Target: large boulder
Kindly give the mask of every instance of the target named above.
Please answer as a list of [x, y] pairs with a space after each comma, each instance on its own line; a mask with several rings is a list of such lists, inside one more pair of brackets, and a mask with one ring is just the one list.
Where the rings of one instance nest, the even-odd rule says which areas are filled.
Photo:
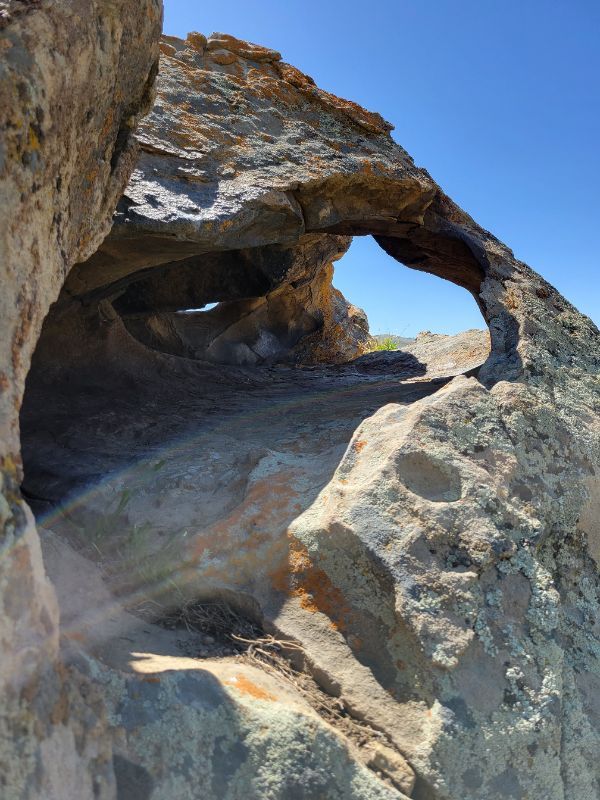
[[135, 163], [136, 145], [131, 135], [137, 120], [152, 104], [162, 6], [160, 0], [97, 0], [72, 2], [4, 0], [0, 3], [0, 248], [3, 287], [0, 296], [0, 570], [0, 691], [2, 698], [0, 717], [0, 792], [6, 800], [110, 797], [114, 788], [109, 741], [102, 737], [102, 705], [84, 701], [77, 676], [68, 675], [58, 659], [58, 616], [55, 597], [46, 579], [32, 516], [20, 497], [19, 409], [30, 360], [44, 318], [74, 263], [91, 256], [109, 230], [112, 212]]
[[[594, 324], [452, 202], [392, 139], [382, 118], [325, 92], [273, 51], [223, 35], [190, 34], [186, 41], [164, 38], [156, 106], [139, 128], [141, 156], [116, 213], [111, 234], [91, 258], [72, 269], [42, 334], [31, 371], [23, 416], [28, 492], [50, 506], [87, 486], [74, 511], [51, 518], [54, 532], [77, 538], [88, 556], [97, 553], [107, 576], [131, 608], [173, 613], [192, 602], [220, 597], [290, 645], [290, 655], [374, 740], [377, 731], [415, 782], [400, 789], [421, 800], [596, 797], [600, 792], [597, 752], [600, 746], [598, 593], [599, 333]], [[322, 275], [353, 235], [371, 235], [398, 262], [452, 281], [473, 294], [490, 331], [490, 352], [483, 365], [465, 346], [423, 338], [410, 351], [373, 361], [317, 370], [273, 368], [268, 356], [295, 349], [307, 361], [321, 359], [318, 331], [299, 325], [302, 336], [289, 338], [308, 301], [302, 292]], [[183, 748], [195, 720], [210, 718], [187, 708], [180, 727], [169, 712], [183, 682], [156, 665], [146, 690], [166, 724], [132, 710], [135, 723], [125, 734], [113, 727], [123, 782], [143, 768], [146, 782], [164, 780], [159, 768], [152, 775], [147, 747], [170, 754], [168, 735]], [[104, 675], [113, 722], [120, 727], [138, 685], [112, 674]], [[175, 313], [223, 302], [210, 312], [226, 336], [197, 317], [191, 327]], [[262, 331], [268, 367], [254, 369], [236, 354], [255, 351]], [[262, 707], [256, 715], [268, 751], [279, 728]], [[295, 775], [307, 754], [278, 737]], [[324, 783], [294, 788], [299, 797], [337, 796]], [[172, 777], [185, 787], [189, 763], [182, 757]], [[189, 679], [198, 694], [210, 696], [206, 677]], [[299, 718], [289, 726], [302, 738], [307, 724]], [[218, 753], [206, 775], [222, 776]], [[312, 312], [328, 305], [328, 291], [322, 291]], [[252, 736], [252, 724], [239, 733], [241, 742]], [[260, 298], [274, 299], [272, 314]]]
[[[306, 676], [293, 672], [282, 658], [269, 664], [247, 657], [215, 657], [220, 646], [193, 629], [169, 629], [127, 613], [106, 588], [100, 569], [47, 529], [42, 532], [45, 564], [58, 592], [66, 657], [95, 690], [94, 702], [106, 706], [112, 725], [102, 731], [105, 744], [112, 744], [117, 800], [160, 798], [179, 800], [200, 796], [204, 800], [323, 798], [334, 800], [402, 800], [414, 787], [414, 773], [383, 737], [365, 737], [366, 728], [330, 724], [337, 704]], [[317, 712], [321, 703], [330, 706], [329, 721]], [[86, 715], [86, 708], [78, 707], [75, 713]]]

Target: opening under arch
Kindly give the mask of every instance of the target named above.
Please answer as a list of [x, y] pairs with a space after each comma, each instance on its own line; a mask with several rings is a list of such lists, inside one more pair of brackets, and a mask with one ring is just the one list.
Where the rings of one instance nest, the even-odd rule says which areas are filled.
[[[268, 524], [266, 563], [276, 557], [282, 532], [332, 476], [360, 421], [391, 401], [402, 407], [436, 390], [455, 374], [474, 374], [489, 352], [487, 331], [471, 331], [458, 337], [425, 335], [392, 352], [379, 352], [366, 327], [366, 319], [332, 286], [333, 264], [343, 258], [352, 240], [344, 232], [305, 235], [295, 247], [279, 246], [203, 254], [155, 266], [74, 297], [68, 283], [47, 318], [31, 365], [21, 416], [25, 477], [23, 489], [43, 524], [62, 530], [86, 555], [106, 560], [118, 592], [163, 592], [178, 572], [185, 572], [179, 555], [169, 561], [166, 543], [215, 538], [214, 526], [223, 525], [223, 565], [231, 556], [230, 514], [241, 513], [256, 470], [288, 475], [290, 498]], [[244, 565], [207, 584], [207, 591], [218, 585], [245, 592], [253, 579]], [[300, 501], [301, 488], [304, 482], [311, 487]], [[268, 492], [257, 507], [269, 506]], [[132, 560], [147, 567], [132, 570]], [[281, 466], [295, 464], [290, 474]]]

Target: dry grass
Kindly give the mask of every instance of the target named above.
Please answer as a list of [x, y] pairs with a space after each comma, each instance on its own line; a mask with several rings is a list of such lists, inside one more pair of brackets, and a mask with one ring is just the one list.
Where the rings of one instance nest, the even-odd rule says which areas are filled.
[[[310, 674], [304, 649], [296, 642], [279, 638], [264, 631], [259, 624], [220, 600], [208, 602], [188, 602], [158, 619], [154, 616], [154, 622], [171, 629], [183, 629], [190, 633], [200, 633], [214, 638], [216, 654], [222, 651], [223, 646], [241, 661], [270, 673], [290, 684], [320, 716], [360, 747], [376, 740], [384, 744], [389, 744], [386, 736], [365, 723], [354, 718], [345, 707], [341, 698], [330, 695], [321, 688]], [[198, 656], [188, 649], [187, 656]]]

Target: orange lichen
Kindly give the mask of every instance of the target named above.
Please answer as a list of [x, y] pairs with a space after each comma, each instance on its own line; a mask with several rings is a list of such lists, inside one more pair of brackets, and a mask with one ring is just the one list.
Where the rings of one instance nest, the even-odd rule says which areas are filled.
[[112, 129], [114, 124], [114, 112], [110, 107], [106, 113], [105, 121], [100, 132], [99, 139], [101, 142], [108, 136]]
[[207, 58], [209, 58], [215, 63], [222, 66], [232, 65], [237, 59], [236, 55], [228, 51], [214, 51], [207, 53]]
[[367, 440], [357, 440], [353, 443], [353, 447], [356, 452], [358, 452], [362, 451], [367, 444]]
[[272, 585], [275, 589], [298, 599], [302, 608], [312, 613], [320, 612], [329, 617], [331, 626], [337, 630], [344, 630], [351, 621], [352, 613], [341, 591], [333, 585], [327, 574], [313, 563], [307, 550], [298, 540], [288, 534], [289, 546], [288, 563], [271, 574]]
[[253, 69], [248, 72], [247, 79], [250, 88], [254, 87], [254, 92], [255, 96], [268, 99], [272, 102], [278, 102], [284, 105], [288, 106], [297, 104], [299, 99], [298, 94], [286, 83], [258, 69]]
[[517, 309], [520, 305], [518, 294], [513, 288], [508, 288], [505, 293], [505, 304], [508, 309], [513, 310]]
[[173, 126], [169, 132], [172, 140], [176, 145], [184, 149], [202, 150], [209, 142], [218, 143], [223, 145], [240, 147], [244, 142], [243, 138], [239, 135], [207, 125], [208, 115], [201, 119], [196, 115], [188, 111], [189, 105], [186, 104], [177, 109], [177, 127]]
[[233, 36], [226, 34], [220, 34], [218, 38], [211, 39], [208, 44], [208, 49], [221, 49], [226, 50], [248, 60], [261, 61], [277, 61], [282, 57], [278, 52], [268, 48], [241, 40]]
[[321, 103], [325, 108], [339, 111], [361, 127], [373, 133], [387, 133], [394, 128], [377, 113], [368, 111], [357, 104], [340, 98], [316, 87], [314, 80], [297, 69], [284, 62], [278, 62], [275, 66], [283, 80], [300, 90], [304, 94]]
[[248, 490], [243, 502], [233, 510], [229, 516], [211, 526], [202, 536], [194, 537], [194, 554], [199, 557], [205, 549], [214, 546], [214, 541], [220, 541], [221, 547], [230, 541], [234, 547], [239, 548], [239, 540], [235, 535], [235, 531], [245, 531], [250, 545], [254, 546], [259, 539], [268, 540], [268, 535], [262, 536], [261, 531], [276, 529], [278, 520], [282, 522], [284, 530], [290, 520], [290, 508], [299, 495], [293, 487], [297, 474], [292, 470], [282, 470], [278, 475], [270, 475], [268, 479], [256, 481]]
[[170, 45], [165, 42], [161, 42], [159, 45], [160, 52], [164, 55], [169, 56], [173, 56], [177, 52], [175, 48], [171, 45]]
[[256, 699], [271, 701], [275, 701], [277, 699], [275, 695], [258, 686], [242, 674], [238, 674], [224, 681], [224, 684], [233, 688]]
[[[297, 492], [292, 488], [298, 479], [294, 470], [284, 471], [277, 475], [258, 481], [248, 489], [243, 502], [224, 519], [197, 533], [191, 539], [189, 549], [189, 568], [201, 570], [203, 578], [216, 580], [231, 579], [232, 574], [249, 577], [254, 576], [259, 565], [270, 564], [275, 569], [283, 563], [283, 571], [287, 572], [285, 543], [274, 537], [272, 531], [284, 531], [297, 513], [292, 510], [297, 503]], [[218, 557], [212, 561], [210, 557], [214, 550], [215, 542], [219, 542]]]
[[196, 32], [189, 32], [186, 38], [186, 43], [191, 47], [201, 53], [203, 52], [207, 44], [207, 38], [203, 34]]
[[29, 137], [28, 146], [30, 151], [35, 151], [40, 149], [40, 142], [37, 134], [32, 125], [30, 125], [29, 132]]

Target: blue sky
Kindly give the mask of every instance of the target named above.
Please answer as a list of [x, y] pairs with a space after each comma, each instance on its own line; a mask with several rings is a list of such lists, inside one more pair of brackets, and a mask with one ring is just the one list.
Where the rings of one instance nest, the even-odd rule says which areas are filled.
[[[224, 32], [278, 49], [286, 60], [311, 75], [321, 87], [379, 112], [395, 125], [394, 137], [425, 167], [455, 201], [561, 291], [578, 308], [600, 324], [599, 238], [600, 224], [600, 4], [597, 0], [340, 0], [230, 0], [223, 1], [165, 0], [165, 33], [182, 36], [191, 30]], [[373, 333], [388, 331], [411, 336], [423, 329], [450, 333], [483, 324], [473, 300], [466, 292], [439, 279], [403, 267], [384, 254], [370, 238], [355, 240], [348, 254], [338, 263], [334, 282], [349, 299], [367, 310]]]

